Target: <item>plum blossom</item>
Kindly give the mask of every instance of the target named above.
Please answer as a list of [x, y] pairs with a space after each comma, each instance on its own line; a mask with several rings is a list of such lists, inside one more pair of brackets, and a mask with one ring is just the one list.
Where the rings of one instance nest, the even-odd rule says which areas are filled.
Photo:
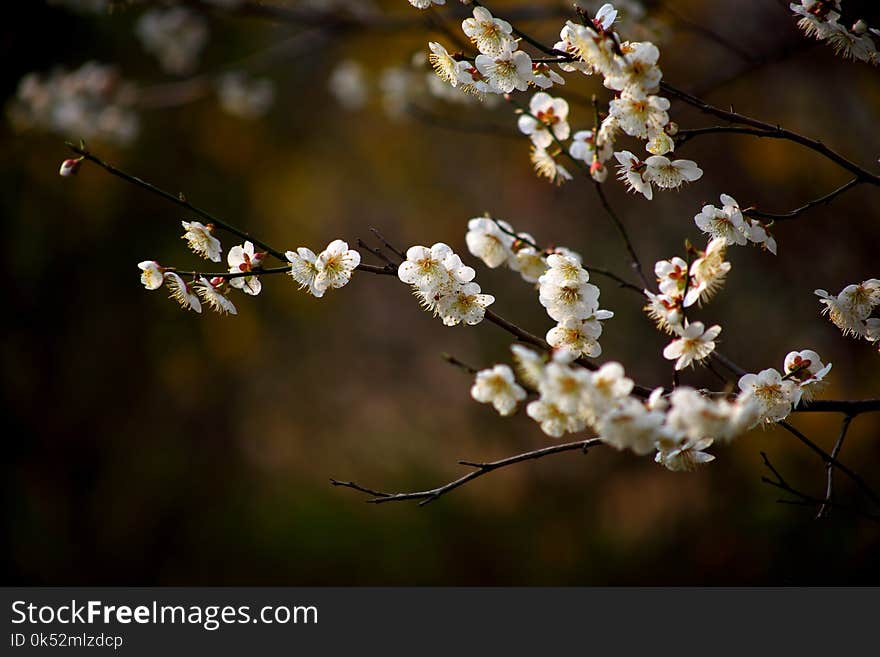
[[768, 368], [756, 374], [749, 373], [742, 376], [737, 383], [741, 392], [740, 399], [755, 402], [757, 409], [758, 422], [774, 423], [781, 420], [788, 416], [796, 399], [798, 387], [797, 383], [791, 380], [784, 379], [778, 371], [772, 368]]
[[660, 96], [648, 95], [649, 96], [624, 94], [619, 98], [611, 101], [609, 107], [610, 114], [616, 118], [622, 131], [631, 136], [643, 139], [647, 139], [656, 133], [662, 131], [663, 127], [670, 121], [667, 111], [670, 106], [669, 100]]
[[235, 306], [221, 290], [225, 285], [225, 280], [221, 277], [216, 277], [209, 280], [202, 275], [194, 285], [195, 290], [205, 304], [217, 313], [236, 315], [237, 311]]
[[197, 313], [201, 313], [201, 304], [199, 298], [193, 291], [190, 285], [183, 280], [177, 273], [166, 271], [164, 275], [165, 283], [171, 293], [170, 297], [179, 303], [182, 308], [195, 311]]
[[188, 222], [182, 221], [182, 226], [186, 232], [182, 235], [182, 239], [186, 240], [189, 247], [194, 253], [214, 262], [220, 262], [222, 250], [220, 241], [213, 234], [214, 228], [213, 224], [204, 225], [197, 221]]
[[811, 400], [816, 389], [824, 385], [824, 379], [832, 367], [831, 363], [825, 365], [817, 352], [808, 349], [799, 351], [792, 351], [787, 354], [784, 360], [784, 371], [787, 378], [798, 383], [799, 390], [795, 397], [795, 406], [801, 398], [807, 401]]
[[868, 279], [857, 285], [853, 284], [847, 286], [836, 296], [829, 294], [826, 290], [820, 289], [815, 290], [815, 294], [820, 297], [820, 302], [824, 304], [823, 314], [827, 313], [832, 322], [846, 335], [851, 335], [859, 337], [866, 337], [868, 319], [874, 308], [880, 305], [880, 279]]
[[715, 340], [721, 331], [721, 327], [716, 325], [704, 330], [704, 324], [698, 321], [675, 327], [675, 332], [679, 337], [666, 346], [663, 351], [664, 358], [676, 361], [674, 370], [682, 370], [690, 365], [707, 357], [715, 348]]
[[646, 169], [643, 178], [663, 189], [676, 189], [686, 182], [693, 182], [702, 177], [703, 172], [694, 161], [690, 160], [679, 159], [672, 161], [661, 155], [652, 155], [645, 160]]
[[[227, 254], [227, 261], [230, 273], [246, 273], [260, 268], [265, 254], [255, 252], [253, 242], [247, 241], [242, 245], [237, 245], [231, 248]], [[242, 290], [247, 294], [255, 296], [260, 293], [262, 286], [259, 276], [253, 275], [245, 275], [229, 279], [230, 286]]]
[[513, 255], [512, 247], [515, 239], [511, 234], [514, 230], [507, 222], [494, 220], [487, 217], [480, 217], [469, 220], [468, 225], [468, 231], [465, 238], [470, 253], [481, 260], [490, 268], [496, 268], [507, 262]]
[[657, 46], [649, 42], [630, 42], [622, 44], [623, 62], [618, 72], [605, 78], [604, 83], [607, 88], [622, 92], [624, 95], [643, 96], [656, 92], [662, 77], [662, 73], [657, 64], [660, 52]]
[[444, 46], [436, 42], [429, 42], [428, 46], [431, 52], [428, 56], [428, 60], [439, 78], [444, 81], [455, 87], [459, 84], [459, 62], [450, 55]]
[[704, 205], [700, 213], [695, 216], [694, 220], [698, 228], [712, 238], [723, 238], [728, 246], [736, 244], [743, 245], [747, 242], [750, 229], [746, 224], [738, 204], [733, 198], [726, 194], [722, 194], [720, 198], [723, 208], [718, 208], [710, 204]]
[[529, 136], [533, 144], [539, 148], [546, 148], [554, 142], [554, 138], [559, 141], [567, 139], [570, 133], [570, 129], [567, 119], [569, 108], [567, 101], [561, 98], [555, 98], [544, 92], [538, 92], [532, 96], [529, 105], [529, 114], [521, 114], [518, 120], [518, 126], [521, 132]]
[[361, 259], [359, 252], [350, 249], [345, 241], [337, 239], [331, 242], [318, 256], [315, 262], [316, 274], [314, 284], [317, 289], [341, 288], [348, 283], [354, 270], [359, 266]]
[[554, 156], [549, 153], [546, 149], [533, 146], [530, 153], [530, 158], [537, 174], [541, 177], [547, 178], [549, 181], [559, 185], [566, 181], [572, 180], [572, 176], [565, 167], [557, 162]]
[[528, 54], [520, 50], [512, 50], [510, 45], [505, 45], [499, 54], [492, 56], [483, 54], [477, 55], [474, 62], [477, 69], [487, 80], [493, 93], [506, 94], [514, 90], [525, 91], [532, 79], [532, 60]]
[[163, 269], [156, 261], [141, 261], [138, 266], [142, 273], [140, 278], [141, 282], [147, 290], [156, 290], [163, 286], [164, 279]]
[[318, 298], [322, 297], [327, 289], [316, 286], [316, 281], [318, 270], [316, 265], [317, 259], [317, 255], [311, 250], [305, 247], [300, 247], [295, 251], [287, 251], [285, 255], [287, 259], [291, 264], [290, 276], [298, 283], [300, 289], [308, 289], [309, 293]]
[[527, 415], [539, 423], [543, 432], [551, 437], [560, 438], [567, 432], [572, 433], [584, 430], [586, 424], [585, 420], [577, 415], [563, 412], [555, 403], [541, 399], [529, 403], [526, 408]]
[[508, 365], [497, 365], [492, 368], [479, 371], [476, 375], [475, 381], [470, 392], [472, 398], [481, 403], [491, 403], [498, 413], [503, 416], [513, 415], [518, 403], [526, 398], [526, 391], [520, 386], [516, 382], [513, 372]]
[[726, 252], [726, 238], [718, 237], [711, 240], [707, 246], [706, 251], [701, 253], [699, 257], [692, 262], [690, 268], [690, 286], [685, 297], [684, 306], [689, 307], [698, 301], [702, 302], [710, 299], [722, 287], [727, 274], [731, 268], [731, 264], [724, 260]]
[[447, 0], [409, 0], [409, 3], [414, 7], [418, 9], [425, 9], [429, 8], [432, 4], [437, 5], [444, 5]]
[[629, 151], [614, 152], [614, 156], [618, 163], [618, 178], [626, 183], [629, 191], [639, 192], [648, 200], [653, 199], [653, 191], [650, 178], [646, 175], [647, 171], [647, 165]]
[[462, 23], [462, 28], [465, 34], [477, 47], [481, 53], [490, 56], [499, 56], [506, 48], [516, 50], [516, 44], [512, 35], [512, 26], [506, 21], [493, 17], [489, 10], [483, 7], [475, 7], [473, 11], [473, 17], [465, 19]]

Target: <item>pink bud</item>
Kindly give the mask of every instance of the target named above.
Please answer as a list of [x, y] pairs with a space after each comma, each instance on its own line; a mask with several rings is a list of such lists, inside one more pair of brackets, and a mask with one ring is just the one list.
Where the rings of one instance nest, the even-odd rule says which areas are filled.
[[63, 161], [59, 171], [60, 175], [66, 177], [71, 176], [76, 174], [81, 164], [81, 159], [67, 159]]

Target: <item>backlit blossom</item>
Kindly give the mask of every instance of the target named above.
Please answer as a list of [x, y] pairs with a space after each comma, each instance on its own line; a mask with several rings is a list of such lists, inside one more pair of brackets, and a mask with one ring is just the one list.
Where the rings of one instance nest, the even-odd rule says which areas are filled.
[[694, 182], [702, 176], [703, 172], [694, 161], [680, 159], [672, 161], [661, 155], [652, 155], [645, 160], [646, 170], [644, 174], [645, 179], [663, 189], [676, 189], [686, 182]]
[[654, 320], [658, 328], [663, 331], [670, 334], [674, 333], [676, 327], [681, 324], [683, 317], [682, 311], [683, 305], [683, 298], [680, 296], [670, 296], [662, 294], [655, 294], [645, 289], [644, 293], [648, 299], [648, 304], [643, 308], [649, 317]]
[[223, 278], [217, 278], [209, 280], [202, 275], [194, 285], [195, 290], [205, 304], [217, 313], [236, 315], [238, 310], [222, 290], [226, 283]]
[[428, 59], [439, 78], [455, 87], [459, 82], [458, 62], [449, 54], [445, 47], [436, 42], [429, 42], [430, 53]]
[[506, 21], [496, 18], [484, 7], [475, 7], [473, 11], [473, 17], [465, 19], [462, 23], [462, 28], [465, 34], [477, 47], [481, 53], [490, 56], [496, 56], [501, 54], [505, 48], [516, 49], [516, 45], [512, 35], [512, 26]]
[[516, 383], [513, 372], [508, 365], [497, 365], [490, 369], [482, 370], [476, 374], [476, 378], [470, 392], [473, 399], [481, 403], [491, 403], [499, 414], [503, 416], [511, 415], [516, 409], [518, 403], [526, 398], [526, 391]]
[[744, 245], [747, 241], [750, 228], [746, 226], [743, 216], [738, 205], [734, 199], [726, 194], [721, 195], [722, 208], [718, 208], [710, 204], [704, 205], [700, 213], [695, 216], [694, 220], [698, 228], [712, 238], [723, 238], [727, 245]]
[[679, 337], [666, 346], [663, 351], [664, 358], [676, 361], [675, 370], [681, 370], [695, 362], [706, 358], [715, 348], [715, 340], [722, 330], [717, 324], [705, 330], [702, 322], [693, 322], [674, 329]]
[[664, 417], [662, 412], [650, 410], [641, 402], [630, 397], [621, 400], [619, 404], [600, 417], [597, 424], [598, 437], [605, 443], [611, 445], [617, 449], [629, 449], [638, 455], [646, 455], [654, 451], [656, 442], [661, 434]]
[[317, 255], [309, 249], [304, 247], [300, 247], [295, 251], [287, 251], [285, 255], [287, 259], [291, 264], [290, 275], [299, 285], [301, 289], [308, 289], [309, 293], [316, 297], [322, 297], [326, 289], [317, 287], [316, 282], [318, 271], [316, 264]]
[[196, 221], [189, 222], [181, 221], [185, 232], [181, 238], [187, 241], [189, 248], [195, 253], [205, 258], [214, 262], [220, 262], [222, 250], [220, 241], [213, 234], [214, 227], [213, 224], [204, 225]]
[[731, 268], [730, 263], [724, 260], [726, 252], [726, 240], [721, 236], [710, 241], [705, 251], [690, 264], [690, 286], [685, 297], [684, 306], [688, 307], [699, 301], [705, 301], [709, 299], [722, 287], [727, 274]]
[[409, 0], [409, 3], [414, 7], [418, 9], [426, 9], [432, 5], [444, 5], [446, 0]]
[[543, 375], [544, 366], [546, 362], [546, 356], [531, 349], [518, 344], [513, 344], [511, 349], [518, 373], [522, 381], [533, 388], [537, 388]]
[[635, 191], [641, 193], [646, 199], [651, 200], [653, 196], [653, 190], [651, 184], [651, 180], [646, 176], [647, 170], [647, 165], [629, 151], [614, 152], [614, 156], [618, 163], [618, 178], [626, 183], [629, 191]]
[[140, 278], [141, 282], [147, 290], [155, 290], [159, 288], [163, 285], [164, 281], [163, 269], [156, 261], [141, 261], [138, 266], [142, 273]]
[[658, 451], [655, 457], [655, 461], [672, 471], [679, 472], [684, 471], [689, 472], [695, 470], [699, 467], [714, 460], [714, 456], [703, 451], [713, 444], [712, 438], [706, 438], [694, 441], [683, 437], [670, 445], [665, 445], [661, 443], [662, 447]]
[[565, 167], [558, 163], [553, 155], [552, 155], [545, 149], [532, 146], [530, 158], [537, 174], [558, 185], [566, 181], [572, 180], [572, 176]]
[[164, 277], [165, 283], [171, 293], [170, 297], [176, 301], [185, 309], [201, 313], [201, 304], [199, 298], [194, 292], [191, 286], [186, 282], [177, 274], [173, 272], [165, 272]]

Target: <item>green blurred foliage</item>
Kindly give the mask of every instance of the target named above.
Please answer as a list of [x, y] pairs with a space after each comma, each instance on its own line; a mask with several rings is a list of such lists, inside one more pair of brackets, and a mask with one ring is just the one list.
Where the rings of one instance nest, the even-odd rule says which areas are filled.
[[[368, 505], [354, 492], [329, 487], [330, 476], [392, 491], [430, 487], [461, 474], [457, 459], [494, 459], [552, 443], [523, 413], [505, 420], [469, 399], [469, 378], [440, 360], [445, 351], [480, 367], [507, 358], [509, 338], [493, 326], [447, 329], [420, 310], [403, 285], [357, 273], [349, 286], [318, 301], [280, 277], [266, 282], [260, 298], [238, 298], [238, 317], [196, 316], [139, 287], [135, 264], [142, 259], [198, 266], [179, 237], [180, 210], [87, 165], [73, 180], [57, 177], [58, 163], [67, 156], [61, 135], [14, 134], [0, 127], [4, 261], [9, 275], [2, 347], [4, 413], [7, 429], [6, 582], [44, 584], [739, 584], [877, 583], [879, 528], [838, 514], [817, 523], [806, 509], [775, 504], [778, 492], [760, 483], [764, 449], [790, 481], [819, 496], [824, 489], [824, 465], [781, 430], [756, 431], [729, 447], [716, 447], [717, 461], [696, 474], [671, 474], [647, 459], [607, 451], [558, 456], [493, 474], [429, 506]], [[91, 144], [105, 158], [285, 248], [319, 247], [340, 236], [353, 243], [375, 225], [399, 245], [447, 241], [463, 255], [466, 220], [487, 210], [548, 243], [570, 245], [596, 266], [626, 271], [625, 256], [588, 183], [578, 179], [559, 189], [536, 179], [529, 167], [527, 139], [467, 133], [410, 119], [391, 120], [375, 100], [364, 110], [346, 113], [327, 92], [326, 80], [336, 61], [354, 56], [372, 69], [404, 63], [438, 33], [412, 28], [404, 32], [343, 34], [312, 51], [277, 60], [266, 72], [277, 82], [278, 100], [268, 117], [251, 123], [225, 116], [212, 98], [143, 114], [143, 134], [127, 149]], [[825, 397], [878, 397], [878, 357], [870, 345], [845, 338], [820, 314], [813, 288], [832, 289], [879, 274], [877, 191], [863, 187], [776, 230], [779, 256], [734, 247], [728, 287], [698, 315], [724, 327], [722, 350], [751, 371], [780, 366], [789, 349], [813, 348], [834, 365]], [[677, 13], [728, 37], [765, 63], [722, 83], [751, 64], [660, 12], [662, 65], [666, 79], [686, 89], [714, 85], [706, 99], [814, 135], [870, 168], [878, 155], [875, 123], [880, 107], [877, 70], [843, 61], [799, 35], [786, 9], [775, 3], [675, 2]], [[769, 210], [786, 211], [841, 184], [846, 174], [793, 144], [734, 136], [697, 139], [681, 150], [707, 172], [697, 184], [648, 202], [609, 182], [608, 191], [646, 264], [682, 251], [682, 240], [702, 241], [691, 217], [722, 192]], [[125, 75], [151, 85], [168, 81], [132, 38], [132, 12], [90, 18], [25, 2], [23, 17], [0, 28], [4, 58], [3, 95], [9, 98], [23, 73], [94, 59], [118, 64]], [[670, 365], [658, 355], [664, 343], [628, 292], [603, 284], [602, 306], [616, 311], [602, 338], [604, 358], [622, 361], [633, 378], [648, 386], [670, 384]], [[211, 72], [289, 38], [298, 29], [253, 19], [216, 19], [202, 69]], [[528, 286], [511, 274], [478, 267], [478, 282], [497, 297], [496, 310], [540, 334], [551, 326]], [[855, 419], [842, 458], [879, 483], [878, 417]], [[811, 414], [793, 421], [828, 450], [836, 437], [837, 417]], [[453, 109], [450, 116], [514, 127], [509, 107]], [[713, 124], [712, 120], [674, 104], [673, 117], [683, 127]], [[561, 21], [532, 21], [528, 27], [551, 43]], [[572, 104], [573, 129], [591, 127], [590, 108]], [[594, 81], [571, 81], [565, 91], [604, 96]], [[716, 385], [703, 371], [683, 375], [689, 385]], [[851, 499], [856, 493], [838, 476], [838, 494]], [[404, 15], [409, 5], [394, 0], [388, 10]]]

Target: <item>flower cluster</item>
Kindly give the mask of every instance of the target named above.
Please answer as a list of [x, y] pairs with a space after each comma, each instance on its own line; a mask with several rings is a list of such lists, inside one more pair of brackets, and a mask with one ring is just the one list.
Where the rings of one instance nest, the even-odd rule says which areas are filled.
[[300, 289], [308, 289], [309, 293], [316, 297], [322, 297], [327, 290], [340, 288], [346, 285], [350, 279], [353, 271], [359, 266], [361, 259], [360, 253], [355, 250], [351, 250], [346, 242], [338, 239], [331, 242], [324, 251], [317, 255], [308, 248], [300, 247], [295, 251], [287, 251], [285, 255], [291, 266], [290, 275], [300, 285]]
[[744, 245], [748, 242], [752, 242], [775, 255], [777, 251], [777, 245], [767, 226], [748, 217], [744, 216], [737, 201], [727, 194], [721, 194], [720, 199], [722, 208], [709, 204], [704, 205], [700, 213], [694, 216], [694, 220], [698, 228], [712, 238], [723, 238], [727, 246], [735, 245]]
[[511, 270], [518, 272], [525, 281], [537, 284], [539, 301], [557, 325], [548, 331], [546, 339], [553, 348], [569, 350], [578, 356], [598, 357], [602, 352], [598, 339], [603, 332], [601, 321], [612, 318], [614, 313], [599, 308], [599, 288], [589, 282], [589, 272], [583, 268], [581, 255], [562, 247], [547, 251], [539, 250], [531, 234], [515, 232], [507, 222], [486, 217], [480, 217], [469, 220], [466, 241], [470, 253], [481, 260], [492, 269], [506, 264]]
[[36, 129], [57, 133], [69, 138], [97, 139], [126, 145], [136, 137], [139, 129], [139, 119], [133, 108], [137, 94], [134, 85], [122, 80], [114, 68], [93, 62], [87, 62], [74, 71], [56, 70], [44, 78], [32, 72], [21, 79], [16, 94], [9, 107], [9, 115], [13, 125], [19, 130]]
[[463, 264], [459, 256], [445, 243], [436, 243], [432, 247], [412, 246], [406, 251], [406, 260], [398, 266], [398, 276], [401, 281], [411, 286], [420, 302], [425, 309], [440, 317], [445, 325], [453, 326], [463, 323], [471, 326], [480, 323], [485, 316], [486, 308], [494, 302], [494, 296], [481, 293], [481, 288], [474, 280], [475, 270]]
[[204, 303], [213, 310], [222, 314], [237, 314], [237, 309], [228, 296], [231, 281], [221, 277], [213, 277], [209, 279], [204, 276], [198, 276], [191, 282], [187, 282], [181, 275], [174, 271], [163, 267], [154, 261], [143, 261], [138, 264], [141, 274], [141, 282], [147, 290], [157, 290], [164, 285], [168, 288], [171, 298], [178, 302], [184, 309], [201, 313]]
[[157, 58], [161, 66], [166, 72], [179, 75], [191, 73], [196, 68], [200, 54], [207, 42], [209, 34], [207, 24], [201, 16], [183, 6], [173, 6], [163, 9], [154, 9], [147, 11], [138, 19], [135, 29], [137, 35], [146, 50]]
[[716, 237], [710, 241], [704, 251], [696, 251], [696, 257], [690, 264], [679, 256], [656, 262], [654, 269], [660, 293], [643, 290], [648, 302], [644, 310], [657, 324], [658, 329], [676, 336], [663, 352], [665, 358], [676, 361], [675, 369], [680, 370], [709, 356], [715, 349], [715, 340], [721, 332], [721, 327], [716, 325], [706, 329], [702, 322], [689, 322], [686, 317], [686, 309], [694, 304], [709, 300], [723, 285], [725, 278], [732, 266], [725, 260], [726, 242], [725, 237]]
[[880, 30], [869, 26], [864, 19], [858, 19], [852, 22], [850, 27], [840, 23], [841, 17], [841, 0], [802, 0], [790, 4], [791, 11], [799, 17], [798, 26], [809, 36], [813, 36], [818, 40], [825, 41], [833, 47], [836, 53], [846, 58], [866, 62], [876, 66], [880, 65], [880, 55], [876, 41], [880, 36]]
[[[258, 296], [262, 289], [261, 276], [265, 273], [263, 265], [268, 254], [256, 251], [252, 241], [246, 241], [241, 245], [232, 246], [227, 253], [228, 274], [203, 274], [191, 271], [192, 281], [188, 282], [173, 268], [164, 267], [154, 260], [140, 261], [141, 282], [147, 290], [156, 290], [165, 285], [171, 291], [171, 296], [185, 309], [201, 312], [203, 303], [220, 313], [237, 315], [236, 307], [228, 297], [233, 288], [252, 296]], [[290, 264], [289, 275], [303, 288], [316, 297], [322, 297], [327, 290], [345, 286], [360, 263], [360, 253], [349, 249], [347, 243], [341, 240], [334, 240], [318, 255], [304, 247], [286, 253], [286, 259]], [[194, 221], [182, 221], [185, 232], [182, 237], [194, 253], [214, 262], [222, 261], [221, 242], [214, 236], [215, 226]]]
[[743, 375], [739, 380], [740, 397], [754, 402], [757, 414], [754, 424], [778, 422], [786, 418], [801, 400], [808, 401], [812, 398], [816, 389], [820, 387], [832, 366], [823, 364], [819, 355], [813, 350], [791, 351], [785, 357], [783, 366], [784, 374], [770, 367], [756, 374], [751, 373]]
[[880, 304], [880, 279], [873, 278], [863, 281], [859, 285], [853, 284], [846, 286], [840, 293], [835, 296], [822, 289], [815, 290], [815, 294], [820, 297], [820, 302], [826, 306], [822, 312], [828, 315], [831, 320], [844, 334], [866, 339], [870, 342], [880, 342], [880, 317], [871, 317], [875, 310]]
[[[559, 438], [568, 433], [578, 433], [589, 428], [596, 432], [602, 441], [620, 450], [627, 449], [639, 455], [654, 454], [657, 462], [674, 471], [691, 470], [715, 458], [703, 451], [715, 441], [728, 442], [759, 422], [758, 406], [749, 393], [742, 393], [734, 400], [709, 397], [691, 388], [678, 387], [665, 397], [662, 389], [655, 389], [646, 400], [633, 395], [634, 384], [619, 363], [610, 362], [593, 372], [572, 363], [573, 353], [558, 350], [550, 360], [523, 346], [514, 345], [512, 349], [521, 382], [538, 394], [538, 398], [527, 404], [526, 412], [548, 436]], [[510, 415], [527, 396], [525, 387], [518, 383], [508, 365], [497, 366], [478, 372], [470, 395], [479, 402], [493, 404], [501, 415]]]

